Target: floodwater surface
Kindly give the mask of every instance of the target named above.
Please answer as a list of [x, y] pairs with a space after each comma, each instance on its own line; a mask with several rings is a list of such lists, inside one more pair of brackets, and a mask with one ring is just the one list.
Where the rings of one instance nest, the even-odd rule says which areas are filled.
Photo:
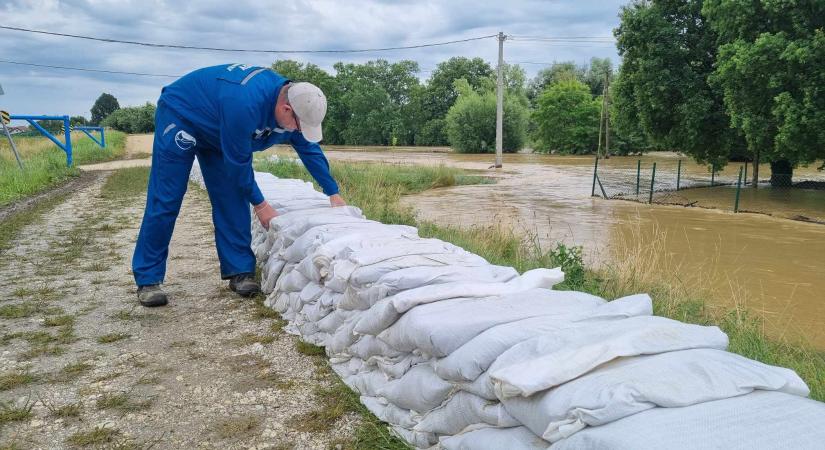
[[[825, 217], [825, 191], [753, 189], [743, 187], [740, 210], [768, 209], [775, 217], [759, 214], [732, 214], [735, 189], [729, 186], [687, 190], [676, 193], [721, 209], [708, 209], [638, 203], [592, 197], [593, 157], [530, 155], [504, 155], [504, 169], [488, 170], [493, 155], [464, 155], [440, 152], [392, 151], [363, 151], [327, 149], [330, 160], [364, 161], [401, 164], [444, 164], [468, 169], [487, 170], [498, 183], [436, 189], [404, 198], [405, 203], [414, 207], [420, 219], [456, 226], [483, 226], [500, 223], [536, 237], [546, 250], [559, 242], [583, 246], [589, 264], [627, 264], [614, 248], [656, 246], [656, 256], [633, 264], [650, 264], [671, 272], [665, 279], [677, 278], [700, 292], [710, 293], [712, 303], [721, 306], [739, 305], [762, 314], [771, 333], [801, 337], [825, 349], [825, 225], [784, 219], [792, 216]], [[612, 157], [598, 169], [605, 188], [614, 192], [635, 191], [638, 157]], [[675, 187], [678, 156], [666, 153], [642, 156], [639, 184], [647, 183], [648, 193], [653, 161], [657, 163], [657, 180]], [[680, 186], [708, 185], [711, 177], [707, 168], [683, 160]], [[728, 183], [737, 181], [740, 166], [733, 164], [714, 176], [714, 182]], [[797, 170], [794, 177], [825, 181], [825, 176], [812, 167]], [[763, 166], [759, 178], [770, 177], [769, 167]]]

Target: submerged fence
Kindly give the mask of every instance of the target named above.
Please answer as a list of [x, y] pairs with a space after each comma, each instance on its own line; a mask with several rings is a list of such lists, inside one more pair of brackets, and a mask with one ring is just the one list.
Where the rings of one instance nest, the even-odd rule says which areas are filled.
[[737, 212], [753, 212], [800, 220], [825, 223], [825, 172], [818, 170], [821, 163], [796, 169], [792, 181], [787, 177], [775, 177], [772, 184], [770, 165], [759, 165], [759, 183], [753, 187], [753, 164], [746, 162], [732, 162], [722, 169], [699, 165], [687, 159], [660, 157], [613, 157], [608, 159], [596, 158], [594, 162], [591, 195], [612, 199], [619, 199], [639, 202], [701, 207]]

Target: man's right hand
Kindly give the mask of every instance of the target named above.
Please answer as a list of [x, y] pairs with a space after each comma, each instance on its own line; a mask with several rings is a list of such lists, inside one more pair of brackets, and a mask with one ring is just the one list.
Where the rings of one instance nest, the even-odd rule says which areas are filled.
[[278, 215], [276, 211], [265, 200], [259, 204], [254, 206], [254, 211], [258, 219], [264, 228], [268, 230], [269, 228], [270, 221]]

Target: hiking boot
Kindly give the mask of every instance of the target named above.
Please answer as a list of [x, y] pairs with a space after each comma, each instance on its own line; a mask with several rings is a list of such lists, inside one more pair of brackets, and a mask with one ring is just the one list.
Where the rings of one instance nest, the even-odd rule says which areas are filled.
[[151, 285], [138, 287], [137, 293], [139, 302], [142, 305], [146, 307], [154, 307], [166, 305], [169, 302], [166, 294], [161, 288], [159, 284]]
[[254, 274], [246, 273], [248, 274], [240, 274], [230, 277], [229, 288], [236, 293], [244, 297], [249, 297], [260, 293], [260, 284], [255, 279]]

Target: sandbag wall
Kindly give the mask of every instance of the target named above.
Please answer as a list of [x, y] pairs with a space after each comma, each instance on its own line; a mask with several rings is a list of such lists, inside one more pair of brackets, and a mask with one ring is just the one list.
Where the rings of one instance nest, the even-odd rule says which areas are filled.
[[[279, 213], [267, 231], [253, 218], [253, 249], [262, 268], [262, 287], [267, 296], [266, 305], [276, 309], [288, 323], [284, 330], [325, 348], [333, 368], [349, 386], [361, 394], [361, 402], [416, 448], [499, 449], [593, 448], [588, 432], [646, 411], [713, 403], [759, 391], [773, 391], [790, 400], [808, 396], [808, 388], [792, 370], [765, 365], [725, 351], [728, 337], [717, 328], [685, 324], [652, 315], [651, 299], [643, 294], [609, 301], [584, 293], [551, 289], [564, 279], [560, 269], [539, 269], [520, 274], [510, 267], [497, 266], [448, 242], [420, 237], [414, 227], [383, 224], [366, 219], [356, 206], [330, 208], [328, 198], [306, 182], [255, 172], [257, 183], [266, 198]], [[203, 184], [196, 164], [191, 179]]]

